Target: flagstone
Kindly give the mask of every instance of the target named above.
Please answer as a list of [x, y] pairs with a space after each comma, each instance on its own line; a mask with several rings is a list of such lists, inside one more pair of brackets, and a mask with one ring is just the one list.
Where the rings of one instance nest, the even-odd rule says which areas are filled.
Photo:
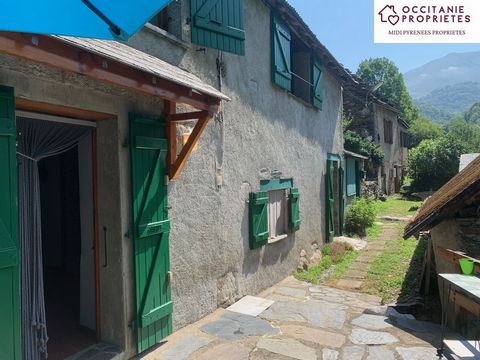
[[374, 331], [356, 328], [351, 331], [350, 339], [354, 344], [361, 345], [384, 345], [394, 343], [399, 341], [397, 338], [389, 333], [385, 332]]
[[273, 353], [293, 358], [299, 360], [317, 360], [316, 352], [315, 349], [308, 347], [304, 345], [300, 342], [296, 340], [287, 338], [288, 339], [271, 339], [261, 338], [257, 344], [257, 348], [267, 350]]

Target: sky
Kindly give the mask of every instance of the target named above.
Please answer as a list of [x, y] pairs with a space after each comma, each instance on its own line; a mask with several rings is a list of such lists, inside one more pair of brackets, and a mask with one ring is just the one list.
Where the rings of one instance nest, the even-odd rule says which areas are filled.
[[394, 61], [402, 73], [409, 71], [433, 60], [454, 52], [461, 52], [480, 51], [480, 44], [374, 44], [373, 37], [373, 0], [287, 0], [296, 9], [318, 38], [343, 65], [355, 72], [362, 60], [373, 57], [386, 57]]

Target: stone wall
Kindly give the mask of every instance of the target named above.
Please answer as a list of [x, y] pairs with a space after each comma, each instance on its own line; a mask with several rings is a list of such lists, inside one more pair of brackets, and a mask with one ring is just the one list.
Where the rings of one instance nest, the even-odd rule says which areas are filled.
[[[218, 117], [210, 122], [177, 181], [171, 182], [168, 188], [171, 224], [170, 245], [171, 267], [173, 274], [174, 329], [178, 329], [247, 294], [255, 294], [293, 273], [296, 269], [301, 250], [306, 250], [305, 258], [312, 258], [318, 245], [324, 242], [325, 225], [324, 196], [327, 153], [343, 154], [342, 120], [342, 86], [328, 71], [324, 72], [323, 109], [319, 110], [272, 84], [270, 72], [270, 9], [260, 0], [245, 0], [246, 56], [223, 54], [226, 75], [222, 80], [222, 91], [233, 100], [222, 105], [223, 117]], [[94, 82], [83, 76], [75, 75], [1, 56], [0, 83], [15, 87], [17, 97], [114, 114], [116, 119], [99, 123], [97, 140], [98, 148], [99, 228], [108, 227], [108, 267], [100, 269], [102, 340], [115, 344], [126, 350], [124, 356], [129, 357], [135, 353], [134, 332], [127, 326], [134, 318], [134, 285], [132, 244], [127, 235], [131, 224], [129, 151], [123, 144], [128, 134], [128, 112], [135, 112], [158, 117], [164, 108], [160, 99]], [[256, 250], [249, 250], [248, 219], [248, 193], [259, 191], [260, 180], [274, 177], [292, 178], [300, 193], [301, 226], [299, 231], [283, 240]], [[131, 45], [187, 70], [219, 88], [216, 63], [219, 51], [211, 49], [201, 50], [186, 42], [189, 26], [182, 20], [182, 39], [168, 36], [150, 26], [144, 29], [130, 41]], [[180, 12], [188, 14], [187, 2], [180, 2]], [[99, 258], [104, 256], [103, 244]]]
[[[223, 104], [223, 122], [213, 121], [208, 125], [199, 143], [178, 179], [169, 186], [170, 215], [172, 223], [171, 238], [171, 262], [174, 275], [174, 326], [179, 328], [210, 313], [217, 307], [248, 294], [255, 294], [295, 271], [301, 249], [306, 249], [308, 258], [313, 255], [311, 244], [324, 242], [324, 179], [327, 153], [341, 154], [343, 150], [341, 121], [342, 107], [342, 90], [338, 81], [326, 70], [324, 78], [324, 102], [321, 112], [271, 83], [270, 26], [270, 10], [262, 1], [246, 0], [244, 17], [246, 33], [245, 56], [222, 53], [226, 73], [222, 80], [222, 91], [233, 100]], [[302, 226], [297, 233], [277, 243], [252, 251], [248, 245], [248, 193], [259, 190], [260, 181], [279, 173], [285, 178], [291, 177], [300, 190]], [[183, 36], [176, 44], [150, 28], [142, 31], [130, 41], [131, 45], [190, 71], [216, 87], [219, 86], [216, 63], [219, 52], [213, 49], [203, 49], [188, 43], [190, 27], [183, 22]], [[189, 14], [188, 2], [181, 2], [184, 15]]]

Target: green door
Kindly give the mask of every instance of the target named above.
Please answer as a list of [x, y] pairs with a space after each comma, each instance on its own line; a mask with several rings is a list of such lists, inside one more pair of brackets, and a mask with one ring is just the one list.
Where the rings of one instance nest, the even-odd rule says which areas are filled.
[[17, 180], [16, 169], [16, 139], [15, 116], [15, 105], [13, 88], [0, 86], [0, 167], [1, 171], [0, 182], [0, 300], [0, 343], [1, 357], [5, 359], [21, 359], [20, 298], [19, 257], [18, 234]]
[[172, 320], [173, 304], [171, 300], [171, 278], [169, 258], [169, 237], [170, 223], [168, 219], [167, 188], [165, 184], [167, 145], [165, 137], [165, 127], [163, 121], [147, 119], [130, 115], [130, 137], [132, 204], [133, 230], [136, 303], [136, 318], [135, 325], [137, 337], [137, 351], [141, 352], [156, 344], [172, 332]]
[[326, 200], [326, 241], [329, 242], [333, 241], [334, 235], [334, 197], [333, 180], [334, 168], [332, 160], [327, 160], [326, 179], [325, 178], [326, 190], [325, 196]]
[[346, 187], [345, 186], [345, 172], [343, 167], [340, 167], [339, 170], [339, 234], [337, 235], [343, 235], [344, 222], [345, 200]]

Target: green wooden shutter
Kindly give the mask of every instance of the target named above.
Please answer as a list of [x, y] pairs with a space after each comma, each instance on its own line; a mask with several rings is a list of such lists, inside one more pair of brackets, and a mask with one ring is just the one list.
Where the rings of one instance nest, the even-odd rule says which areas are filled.
[[297, 188], [291, 188], [290, 190], [289, 201], [289, 227], [291, 232], [295, 232], [295, 231], [299, 230], [301, 221], [300, 219], [299, 198], [300, 197], [299, 192]]
[[269, 235], [268, 224], [268, 197], [267, 192], [261, 191], [257, 193], [250, 193], [249, 200], [249, 215], [250, 245], [250, 249], [256, 249], [266, 244], [267, 244]]
[[192, 43], [240, 55], [245, 55], [245, 36], [243, 16], [243, 0], [191, 0], [192, 36]]
[[312, 63], [312, 103], [316, 108], [322, 109], [323, 99], [323, 75], [322, 68], [319, 62], [314, 60]]
[[333, 179], [333, 171], [334, 173], [333, 165], [333, 161], [327, 160], [327, 165], [325, 181], [326, 187], [326, 191], [325, 195], [326, 199], [326, 242], [330, 242], [333, 241], [334, 233], [334, 202]]
[[339, 223], [339, 235], [343, 235], [344, 222], [345, 200], [345, 172], [343, 167], [340, 167], [339, 170]]
[[351, 158], [347, 158], [346, 161], [346, 184], [347, 196], [352, 196], [357, 194], [357, 168], [356, 164], [357, 162], [355, 159]]
[[0, 86], [0, 166], [2, 173], [0, 177], [0, 303], [0, 341], [1, 357], [5, 359], [21, 359], [21, 343], [20, 286], [19, 263], [18, 227], [17, 186], [16, 163], [16, 141], [14, 92], [12, 87]]
[[355, 161], [355, 173], [356, 191], [356, 196], [361, 196], [361, 186], [362, 172], [360, 169], [360, 161], [356, 160], [358, 161]]
[[131, 160], [131, 177], [133, 228], [131, 232], [134, 244], [134, 254], [136, 309], [136, 319], [135, 324], [137, 340], [137, 351], [141, 352], [156, 344], [172, 332], [172, 320], [173, 304], [171, 300], [171, 286], [169, 272], [169, 236], [170, 224], [168, 219], [167, 188], [165, 184], [167, 144], [163, 122], [130, 115], [130, 133], [129, 140]]
[[289, 28], [282, 20], [272, 14], [271, 22], [272, 54], [272, 81], [276, 84], [285, 89], [291, 92], [291, 82], [292, 78], [291, 69], [291, 60], [290, 47], [291, 37]]

